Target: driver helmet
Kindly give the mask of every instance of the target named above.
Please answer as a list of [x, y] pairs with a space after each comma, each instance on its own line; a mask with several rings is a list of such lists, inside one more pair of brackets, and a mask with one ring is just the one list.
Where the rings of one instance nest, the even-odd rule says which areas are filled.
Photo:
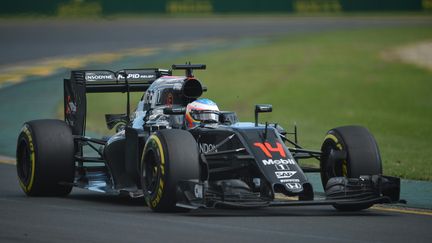
[[215, 102], [205, 98], [201, 98], [194, 101], [188, 104], [186, 108], [186, 113], [185, 117], [186, 121], [186, 126], [189, 128], [193, 128], [200, 125], [202, 123], [219, 123], [219, 109]]

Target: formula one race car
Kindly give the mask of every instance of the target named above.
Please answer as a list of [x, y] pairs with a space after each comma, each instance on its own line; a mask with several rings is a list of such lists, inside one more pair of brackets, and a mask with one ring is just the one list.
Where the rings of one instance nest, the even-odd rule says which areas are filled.
[[[235, 112], [220, 111], [214, 102], [199, 97], [207, 90], [193, 74], [193, 69], [205, 69], [206, 65], [173, 65], [172, 69], [185, 69], [186, 76], [172, 76], [172, 71], [152, 68], [123, 70], [116, 72], [105, 70], [88, 70], [72, 71], [70, 79], [64, 79], [64, 120], [34, 120], [25, 123], [18, 138], [17, 149], [17, 169], [20, 185], [28, 196], [64, 196], [69, 194], [73, 186], [104, 193], [120, 195], [124, 194], [134, 197], [144, 197], [147, 204], [153, 211], [173, 211], [217, 207], [239, 208], [299, 205], [331, 205], [340, 210], [352, 211], [366, 209], [377, 203], [399, 202], [400, 186], [399, 178], [383, 176], [380, 154], [375, 140], [366, 128], [358, 126], [346, 126], [332, 129], [327, 133], [320, 151], [301, 148], [297, 141], [297, 131], [288, 132], [276, 123], [258, 123], [259, 113], [272, 112], [272, 105], [255, 105], [255, 122], [239, 122]], [[86, 112], [86, 93], [123, 92], [127, 95], [126, 114], [106, 114], [107, 127], [118, 132], [109, 138], [98, 139], [85, 136]], [[308, 172], [320, 172], [325, 195], [317, 200], [312, 185], [304, 174]], [[134, 114], [130, 114], [130, 92], [144, 92]], [[312, 157], [320, 161], [320, 169], [301, 167], [297, 161]]]

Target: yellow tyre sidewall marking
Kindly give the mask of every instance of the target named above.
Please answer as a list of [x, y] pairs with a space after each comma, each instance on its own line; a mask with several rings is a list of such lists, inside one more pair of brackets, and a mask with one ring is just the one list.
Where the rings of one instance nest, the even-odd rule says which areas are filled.
[[30, 192], [32, 188], [34, 183], [35, 173], [35, 151], [33, 141], [30, 130], [29, 130], [28, 126], [24, 126], [22, 130], [26, 137], [28, 142], [30, 152], [31, 170], [30, 178], [28, 183], [26, 186], [22, 181], [20, 177], [19, 183], [22, 188], [25, 192]]
[[[154, 141], [158, 148], [160, 155], [160, 166], [161, 176], [159, 180], [158, 187], [155, 191], [156, 195], [156, 196], [151, 199], [150, 200], [149, 204], [154, 208], [158, 205], [162, 197], [162, 195], [165, 183], [164, 184], [165, 166], [165, 157], [161, 141], [160, 140], [156, 135], [151, 135], [146, 144], [143, 152], [147, 151], [147, 146]], [[145, 153], [143, 153], [142, 158], [142, 162], [141, 167], [143, 167], [143, 164], [145, 160]]]
[[[339, 143], [338, 138], [332, 134], [327, 134], [324, 140], [325, 140], [329, 139], [334, 141], [336, 145], [336, 146], [339, 150], [343, 150], [343, 147], [341, 143]], [[345, 177], [349, 176], [348, 175], [347, 162], [348, 161], [344, 160], [342, 162], [342, 175]]]

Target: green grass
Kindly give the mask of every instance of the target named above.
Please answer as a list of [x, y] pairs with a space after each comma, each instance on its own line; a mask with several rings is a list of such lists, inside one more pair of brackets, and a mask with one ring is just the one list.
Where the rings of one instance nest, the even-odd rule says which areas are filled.
[[[356, 124], [368, 127], [378, 141], [382, 156], [385, 174], [414, 179], [432, 180], [431, 160], [432, 156], [432, 72], [396, 61], [383, 60], [382, 53], [402, 45], [419, 41], [432, 40], [432, 29], [422, 28], [383, 28], [379, 29], [355, 30], [300, 35], [280, 39], [266, 45], [257, 46], [184, 57], [180, 60], [157, 64], [167, 68], [176, 61], [182, 63], [186, 60], [207, 64], [208, 71], [196, 71], [196, 75], [207, 85], [209, 91], [203, 95], [216, 101], [222, 110], [235, 110], [242, 121], [252, 121], [254, 104], [261, 103], [273, 103], [273, 113], [261, 115], [261, 120], [276, 121], [290, 131], [294, 123], [298, 124], [300, 143], [305, 147], [319, 149], [327, 129], [343, 125]], [[115, 94], [102, 99], [99, 95], [91, 95], [89, 102], [89, 114], [88, 127], [98, 131], [103, 131], [101, 122], [106, 111], [101, 107], [109, 107], [115, 112], [121, 113], [125, 106], [124, 98], [117, 99]]]

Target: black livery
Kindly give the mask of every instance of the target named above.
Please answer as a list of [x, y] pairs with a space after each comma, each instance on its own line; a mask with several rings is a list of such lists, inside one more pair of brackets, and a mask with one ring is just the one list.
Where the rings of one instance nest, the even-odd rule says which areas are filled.
[[[156, 69], [129, 69], [116, 72], [105, 70], [90, 70], [72, 71], [70, 79], [64, 79], [64, 121], [54, 120], [36, 120], [25, 123], [18, 138], [17, 151], [17, 168], [20, 185], [28, 196], [63, 196], [69, 194], [73, 186], [111, 194], [124, 194], [134, 197], [145, 197], [148, 206], [155, 211], [173, 211], [214, 207], [246, 208], [251, 207], [301, 205], [331, 205], [340, 210], [359, 210], [368, 208], [374, 204], [399, 202], [400, 179], [382, 175], [381, 159], [375, 140], [366, 128], [355, 126], [338, 127], [328, 132], [320, 150], [303, 149], [297, 142], [297, 131], [290, 133], [275, 123], [258, 123], [259, 113], [272, 111], [272, 105], [255, 105], [255, 122], [239, 122], [235, 112], [219, 111], [219, 123], [203, 124], [189, 129], [185, 124], [185, 106], [199, 98], [206, 89], [193, 75], [193, 69], [205, 69], [205, 65], [173, 65], [173, 69], [182, 69], [186, 71], [186, 76], [172, 76], [172, 70]], [[85, 136], [86, 106], [86, 94], [96, 92], [123, 92], [127, 94], [126, 114], [106, 114], [107, 127], [118, 132], [109, 138], [98, 139]], [[306, 176], [306, 172], [320, 172], [326, 195], [316, 195], [311, 184]], [[145, 92], [134, 113], [130, 115], [129, 92]], [[301, 167], [298, 161], [307, 158], [315, 158], [320, 161], [320, 169]]]

